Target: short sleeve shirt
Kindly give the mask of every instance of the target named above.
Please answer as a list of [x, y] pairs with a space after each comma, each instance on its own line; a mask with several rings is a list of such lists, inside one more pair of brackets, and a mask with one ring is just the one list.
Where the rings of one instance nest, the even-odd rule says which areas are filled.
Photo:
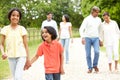
[[4, 27], [1, 29], [1, 34], [4, 35], [5, 35], [6, 45], [6, 53], [8, 57], [17, 57], [26, 56], [26, 52], [23, 42], [23, 38], [22, 37], [23, 35], [27, 35], [27, 33], [26, 29], [22, 26], [18, 25], [17, 28], [14, 29], [9, 25]]
[[44, 55], [44, 59], [45, 73], [59, 73], [60, 71], [60, 55], [61, 55], [63, 51], [63, 47], [62, 46], [58, 41], [54, 40], [54, 42], [53, 40], [51, 44], [49, 44], [46, 42], [44, 42], [39, 46], [37, 51], [37, 55], [41, 56]]
[[70, 38], [70, 36], [69, 27], [73, 27], [72, 26], [71, 22], [66, 22], [68, 23], [61, 22], [60, 25], [61, 32], [60, 37], [61, 39]]

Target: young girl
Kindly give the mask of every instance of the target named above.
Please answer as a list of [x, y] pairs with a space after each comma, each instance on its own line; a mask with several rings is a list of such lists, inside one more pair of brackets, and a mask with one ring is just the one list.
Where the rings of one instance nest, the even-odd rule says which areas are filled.
[[[66, 59], [66, 64], [69, 63], [69, 41], [71, 37], [72, 39], [72, 25], [70, 21], [69, 23], [69, 16], [66, 14], [62, 16], [62, 22], [60, 24], [60, 33], [59, 31], [60, 38], [62, 45], [65, 49]], [[71, 39], [71, 41], [72, 41], [72, 40]]]
[[[10, 22], [10, 24], [2, 28], [1, 33], [1, 46], [2, 58], [5, 59], [8, 57], [8, 59], [10, 67], [14, 80], [23, 80], [22, 77], [23, 72], [24, 70], [25, 62], [27, 67], [27, 65], [30, 65], [28, 51], [27, 36], [27, 32], [25, 28], [23, 26], [19, 25], [19, 22], [22, 16], [22, 15], [19, 9], [15, 8], [13, 8], [13, 10], [12, 8], [8, 14], [8, 18]], [[4, 46], [6, 46], [6, 52], [4, 52]], [[6, 45], [4, 45], [5, 43], [6, 41]]]
[[31, 63], [31, 64], [37, 60], [39, 56], [45, 55], [44, 56], [44, 62], [45, 72], [45, 76], [46, 80], [60, 80], [60, 74], [64, 74], [63, 63], [63, 48], [61, 44], [56, 40], [55, 40], [57, 36], [55, 29], [52, 27], [49, 26], [45, 27], [42, 29], [41, 36], [44, 42], [42, 42], [38, 48], [36, 55], [32, 58]]

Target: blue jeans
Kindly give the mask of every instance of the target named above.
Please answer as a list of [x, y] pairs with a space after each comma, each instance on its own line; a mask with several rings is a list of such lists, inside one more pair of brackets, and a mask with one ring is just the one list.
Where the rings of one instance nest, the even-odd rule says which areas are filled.
[[64, 48], [66, 56], [66, 63], [68, 63], [69, 59], [69, 40], [71, 39], [67, 38], [65, 39], [61, 39], [61, 43]]
[[[85, 47], [86, 53], [86, 57], [87, 61], [88, 69], [92, 70], [93, 67], [97, 67], [98, 63], [99, 55], [99, 38], [90, 38], [86, 37], [85, 40], [86, 42]], [[91, 49], [92, 45], [94, 49], [94, 58], [92, 62], [91, 55]], [[92, 63], [93, 61], [93, 65]]]
[[46, 73], [45, 76], [46, 80], [60, 80], [60, 73]]
[[13, 76], [14, 80], [24, 80], [22, 78], [24, 70], [25, 69], [23, 69], [26, 61], [26, 57], [20, 57], [16, 58], [8, 58], [10, 68]]

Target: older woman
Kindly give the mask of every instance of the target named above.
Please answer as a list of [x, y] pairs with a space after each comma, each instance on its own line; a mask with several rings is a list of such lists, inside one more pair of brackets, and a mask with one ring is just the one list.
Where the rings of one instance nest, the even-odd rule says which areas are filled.
[[104, 22], [102, 23], [101, 30], [101, 38], [104, 42], [104, 46], [106, 47], [106, 51], [108, 58], [109, 70], [111, 73], [112, 69], [112, 57], [113, 59], [112, 53], [114, 53], [115, 68], [115, 72], [116, 71], [118, 70], [117, 63], [118, 65], [119, 55], [118, 49], [119, 47], [119, 39], [120, 31], [118, 25], [116, 21], [110, 19], [110, 16], [108, 12], [105, 12], [103, 15]]

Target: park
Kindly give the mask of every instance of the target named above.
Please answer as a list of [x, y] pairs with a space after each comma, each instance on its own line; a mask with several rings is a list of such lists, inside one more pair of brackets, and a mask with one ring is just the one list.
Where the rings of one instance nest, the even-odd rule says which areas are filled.
[[[70, 53], [70, 63], [68, 64], [64, 64], [65, 72], [65, 74], [60, 78], [63, 80], [120, 80], [120, 72], [115, 72], [109, 73], [108, 68], [107, 61], [107, 57], [105, 51], [105, 47], [101, 47], [100, 50], [100, 57], [99, 64], [100, 72], [97, 74], [93, 72], [94, 73], [88, 74], [86, 73], [87, 67], [85, 55], [84, 45], [81, 44], [81, 34], [80, 36], [79, 31], [80, 25], [81, 25], [84, 18], [90, 14], [90, 11], [93, 6], [98, 6], [100, 9], [99, 17], [103, 20], [102, 14], [106, 11], [110, 13], [110, 17], [118, 23], [120, 30], [120, 16], [118, 16], [120, 13], [120, 7], [119, 9], [120, 1], [118, 0], [31, 0], [33, 1], [29, 0], [1, 0], [0, 3], [0, 31], [4, 26], [9, 24], [9, 20], [8, 19], [7, 14], [10, 9], [15, 7], [19, 8], [22, 12], [22, 18], [20, 22], [20, 24], [24, 26], [26, 29], [28, 33], [28, 43], [30, 55], [30, 59], [31, 58], [35, 55], [37, 48], [42, 41], [41, 37], [40, 32], [42, 21], [46, 19], [46, 13], [51, 12], [53, 13], [53, 19], [56, 20], [58, 26], [58, 30], [60, 27], [60, 23], [62, 20], [62, 15], [64, 14], [68, 14], [70, 18], [70, 22], [72, 23], [73, 37], [73, 43], [70, 43], [69, 49]], [[25, 71], [24, 74], [24, 79], [27, 80], [44, 80], [44, 74], [43, 57], [39, 57], [41, 58], [35, 63], [34, 63], [30, 69]], [[12, 80], [11, 73], [9, 67], [8, 60], [2, 60], [2, 58], [0, 57], [0, 80]], [[119, 63], [118, 68], [120, 68], [120, 60], [119, 58]], [[120, 53], [120, 42], [119, 44], [119, 55]], [[1, 54], [0, 52], [0, 56], [1, 56], [3, 56]]]

